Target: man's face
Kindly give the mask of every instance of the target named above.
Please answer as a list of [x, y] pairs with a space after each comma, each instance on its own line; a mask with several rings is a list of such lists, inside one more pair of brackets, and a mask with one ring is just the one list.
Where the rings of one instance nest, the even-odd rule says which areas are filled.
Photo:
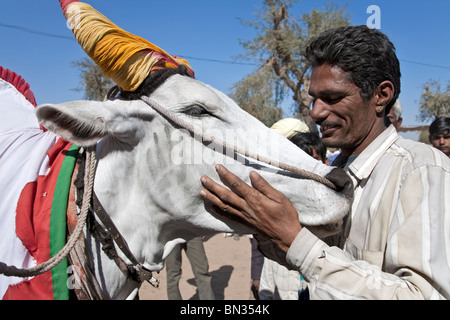
[[449, 157], [450, 157], [450, 132], [448, 131], [442, 134], [434, 134], [430, 135], [429, 140], [430, 138], [430, 143], [436, 148], [443, 152]]
[[323, 143], [327, 146], [340, 148], [345, 155], [360, 153], [380, 133], [379, 128], [379, 120], [375, 108], [375, 104], [372, 99], [365, 101], [360, 97], [360, 89], [352, 82], [348, 79], [347, 74], [338, 67], [331, 67], [327, 64], [314, 68], [312, 72], [309, 93], [314, 99], [311, 116], [320, 127], [322, 135]]

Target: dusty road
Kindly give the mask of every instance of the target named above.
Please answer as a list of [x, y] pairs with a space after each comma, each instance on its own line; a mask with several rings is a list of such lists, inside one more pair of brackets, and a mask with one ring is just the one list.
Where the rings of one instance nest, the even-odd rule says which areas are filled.
[[[212, 285], [216, 300], [253, 300], [250, 290], [251, 281], [250, 276], [251, 246], [250, 239], [246, 236], [241, 236], [238, 241], [233, 237], [225, 237], [222, 233], [214, 236], [204, 242], [205, 249], [209, 264], [209, 270], [212, 275]], [[195, 279], [193, 275], [189, 261], [183, 250], [182, 263], [182, 276], [180, 280], [180, 290], [184, 300], [198, 300], [198, 295], [196, 292]], [[140, 300], [167, 300], [166, 285], [166, 276], [164, 268], [160, 273], [154, 275], [160, 282], [159, 288], [154, 288], [146, 282], [140, 290]]]

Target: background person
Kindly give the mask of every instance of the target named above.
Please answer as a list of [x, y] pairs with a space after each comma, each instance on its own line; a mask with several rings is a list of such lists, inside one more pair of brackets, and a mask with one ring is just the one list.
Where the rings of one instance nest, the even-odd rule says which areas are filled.
[[[306, 300], [309, 298], [307, 284], [299, 272], [295, 270], [289, 270], [284, 266], [275, 261], [264, 257], [261, 271], [258, 296], [262, 300]], [[306, 124], [298, 119], [291, 118], [287, 118], [281, 120], [274, 124], [271, 128], [287, 138], [311, 156], [315, 155], [315, 158], [321, 156], [325, 157], [326, 153], [326, 149], [321, 142], [317, 135], [311, 135]]]
[[[309, 300], [309, 293], [307, 284], [302, 275], [297, 270], [289, 270], [284, 266], [268, 258], [264, 258], [264, 262], [262, 270], [259, 295], [261, 300]], [[299, 132], [290, 138], [292, 142], [308, 154], [316, 159], [321, 161], [325, 164], [328, 164], [328, 159], [326, 156], [326, 148], [323, 144], [318, 134], [307, 132]]]
[[429, 140], [433, 147], [441, 151], [445, 154], [450, 158], [450, 117], [440, 117], [433, 121], [429, 128]]
[[190, 262], [195, 279], [200, 300], [213, 300], [215, 299], [211, 284], [212, 277], [209, 271], [209, 266], [203, 243], [202, 237], [196, 237], [184, 243], [177, 244], [165, 260], [165, 265], [167, 277], [167, 294], [169, 300], [183, 300], [179, 288], [179, 283], [182, 273], [182, 250], [184, 249]]
[[318, 134], [309, 132], [302, 133], [298, 133], [293, 136], [290, 140], [308, 154], [317, 160], [322, 161], [323, 163], [328, 165], [327, 148], [323, 144], [322, 140]]
[[398, 131], [402, 124], [402, 120], [403, 120], [401, 116], [402, 114], [402, 107], [401, 103], [399, 99], [398, 98], [389, 112], [386, 117], [386, 126], [389, 126], [389, 124], [393, 124], [397, 131]]

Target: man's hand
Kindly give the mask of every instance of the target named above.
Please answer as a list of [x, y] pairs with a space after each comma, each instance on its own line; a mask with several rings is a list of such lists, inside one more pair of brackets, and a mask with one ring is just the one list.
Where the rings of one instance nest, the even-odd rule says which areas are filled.
[[283, 194], [276, 190], [263, 178], [257, 173], [253, 171], [250, 174], [250, 178], [253, 188], [248, 185], [238, 177], [221, 165], [217, 165], [216, 170], [221, 180], [229, 189], [225, 188], [206, 176], [201, 176], [201, 181], [204, 187], [200, 192], [201, 196], [212, 203], [214, 209], [217, 213], [232, 219], [238, 220], [251, 226], [259, 233], [268, 239], [276, 243], [280, 248], [286, 252], [298, 233], [302, 228], [298, 219], [298, 214], [296, 210], [289, 201]]

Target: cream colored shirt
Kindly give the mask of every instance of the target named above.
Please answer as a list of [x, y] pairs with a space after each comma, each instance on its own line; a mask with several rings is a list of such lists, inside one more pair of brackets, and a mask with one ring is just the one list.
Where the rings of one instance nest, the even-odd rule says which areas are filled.
[[391, 125], [350, 164], [348, 171], [353, 180], [355, 189], [352, 211], [345, 223], [345, 231], [334, 239], [333, 246], [328, 245], [303, 227], [288, 251], [287, 261], [299, 271], [308, 282], [311, 299], [450, 299], [450, 160], [440, 151], [427, 145], [401, 138]]
[[295, 270], [289, 270], [284, 266], [274, 261], [264, 257], [264, 261], [261, 273], [259, 289], [259, 296], [260, 300], [299, 300], [299, 290], [303, 290], [306, 289], [307, 284], [301, 277], [300, 273]]

